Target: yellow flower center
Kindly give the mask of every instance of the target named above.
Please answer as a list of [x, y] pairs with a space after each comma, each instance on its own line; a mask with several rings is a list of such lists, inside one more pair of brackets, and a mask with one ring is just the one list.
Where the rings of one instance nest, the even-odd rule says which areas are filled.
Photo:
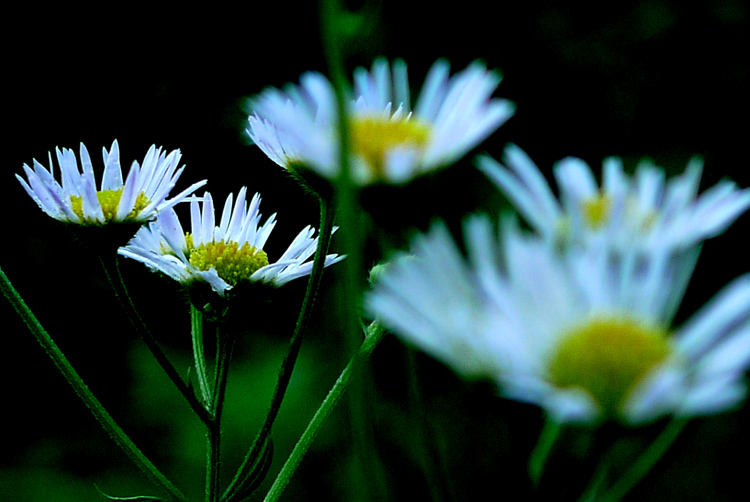
[[[586, 225], [593, 230], [597, 230], [607, 223], [611, 215], [612, 203], [611, 197], [605, 194], [601, 194], [583, 201], [580, 206], [583, 220]], [[649, 209], [641, 209], [636, 200], [631, 199], [627, 199], [625, 206], [625, 222], [632, 230], [642, 233], [648, 233], [654, 225], [657, 219], [658, 213]]]
[[591, 396], [604, 414], [611, 417], [619, 414], [630, 393], [653, 368], [667, 358], [672, 350], [665, 330], [654, 326], [647, 325], [627, 317], [594, 318], [564, 335], [552, 356], [549, 366], [549, 375], [553, 384], [560, 388], [580, 388]]
[[267, 254], [246, 242], [241, 246], [235, 241], [224, 242], [223, 238], [220, 242], [213, 242], [202, 244], [197, 248], [193, 247], [192, 235], [186, 234], [187, 249], [186, 254], [190, 263], [200, 270], [205, 271], [214, 268], [221, 279], [231, 286], [236, 286], [239, 282], [250, 280], [250, 276], [261, 268], [269, 264]]
[[[116, 217], [119, 204], [124, 189], [120, 188], [116, 190], [106, 190], [97, 192], [97, 197], [102, 209], [105, 220], [105, 224], [113, 222]], [[136, 198], [133, 210], [121, 221], [124, 222], [134, 222], [142, 210], [149, 205], [150, 201], [144, 192], [140, 192]], [[95, 221], [87, 221], [84, 216], [82, 200], [82, 196], [71, 195], [72, 211], [86, 224], [100, 224]]]
[[601, 194], [597, 196], [584, 201], [581, 204], [581, 210], [584, 222], [592, 229], [597, 230], [606, 223], [610, 215], [611, 207], [611, 198], [605, 195]]
[[412, 118], [408, 119], [397, 119], [372, 116], [364, 116], [351, 119], [350, 128], [351, 140], [353, 152], [364, 158], [377, 178], [384, 178], [384, 166], [387, 153], [394, 148], [401, 146], [415, 148], [422, 148], [426, 146], [431, 132], [428, 124]]

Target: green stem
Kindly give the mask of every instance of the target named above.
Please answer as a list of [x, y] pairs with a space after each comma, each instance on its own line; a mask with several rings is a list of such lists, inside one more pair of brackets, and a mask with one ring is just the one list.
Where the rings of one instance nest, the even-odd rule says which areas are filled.
[[99, 254], [99, 258], [106, 275], [117, 297], [136, 331], [167, 375], [187, 401], [193, 410], [204, 423], [208, 425], [212, 418], [206, 409], [198, 400], [192, 390], [182, 379], [163, 351], [139, 314], [129, 294], [119, 269], [118, 258], [116, 254], [112, 256]]
[[172, 500], [187, 501], [186, 496], [166, 478], [158, 469], [139, 449], [116, 423], [73, 368], [62, 352], [36, 318], [15, 289], [0, 267], [0, 289], [26, 324], [60, 371], [108, 434], [127, 455], [149, 478], [152, 482], [170, 493]]
[[208, 426], [207, 439], [206, 472], [205, 502], [213, 502], [217, 501], [218, 491], [218, 481], [219, 469], [218, 469], [220, 453], [220, 432], [216, 426]]
[[[335, 187], [339, 224], [342, 228], [341, 245], [348, 258], [343, 265], [343, 280], [340, 287], [341, 309], [341, 324], [348, 354], [356, 351], [361, 342], [360, 320], [361, 298], [364, 287], [363, 260], [363, 213], [359, 203], [359, 188], [352, 178], [350, 125], [349, 120], [351, 93], [348, 75], [345, 70], [346, 48], [350, 41], [343, 29], [342, 21], [350, 14], [343, 9], [341, 0], [321, 0], [321, 33], [329, 76], [334, 89], [339, 142], [338, 163], [340, 167]], [[365, 400], [368, 380], [362, 378], [353, 383], [354, 388], [349, 394], [349, 413], [352, 441], [352, 456], [355, 461], [355, 474], [362, 481], [359, 492], [362, 502], [388, 498], [387, 490], [382, 481], [372, 428], [367, 426], [369, 401]]]
[[289, 343], [289, 347], [281, 366], [269, 409], [263, 424], [251, 447], [224, 494], [221, 500], [229, 500], [237, 494], [242, 488], [242, 481], [247, 478], [249, 469], [255, 464], [264, 450], [291, 378], [292, 373], [309, 320], [322, 277], [333, 228], [334, 211], [330, 208], [326, 200], [319, 198], [321, 215], [320, 230], [318, 238], [318, 243], [305, 295], [295, 329]]
[[206, 502], [219, 502], [219, 483], [221, 447], [221, 422], [229, 365], [236, 336], [231, 334], [226, 338], [220, 333], [217, 325], [216, 333], [217, 347], [215, 377], [212, 393], [213, 398], [210, 403], [212, 415], [214, 419], [208, 429], [207, 438], [208, 442], [207, 459]]
[[407, 385], [408, 393], [409, 414], [414, 417], [418, 438], [413, 447], [424, 476], [429, 492], [431, 502], [439, 502], [446, 499], [446, 493], [450, 492], [449, 480], [439, 451], [436, 446], [436, 442], [428, 415], [425, 399], [420, 386], [415, 349], [408, 347], [404, 347], [407, 358], [408, 381]]
[[608, 474], [610, 463], [609, 454], [606, 454], [601, 460], [597, 466], [591, 478], [578, 501], [579, 502], [594, 502], [600, 499], [598, 495], [605, 483]]
[[205, 356], [203, 337], [203, 313], [191, 303], [190, 307], [191, 311], [191, 332], [194, 360], [199, 387], [203, 401], [206, 407], [210, 406], [212, 399], [211, 389], [208, 380], [208, 374]]
[[536, 445], [530, 456], [528, 469], [530, 478], [534, 487], [538, 486], [545, 467], [546, 462], [550, 454], [555, 441], [559, 435], [561, 428], [561, 424], [547, 416], [545, 423]]
[[338, 20], [341, 15], [341, 8], [338, 0], [321, 0], [321, 28], [323, 45], [330, 78], [335, 91], [336, 105], [336, 116], [338, 117], [337, 132], [340, 141], [339, 156], [339, 162], [340, 168], [337, 179], [339, 191], [345, 191], [352, 182], [349, 158], [349, 136], [348, 111], [346, 101], [348, 82], [344, 69], [341, 42], [339, 38], [340, 30]]
[[688, 420], [684, 418], [675, 418], [668, 424], [662, 432], [638, 459], [634, 463], [626, 473], [607, 491], [602, 499], [605, 502], [616, 502], [621, 500], [636, 484], [642, 480], [645, 476], [666, 452], [679, 435], [686, 425]]
[[330, 414], [343, 395], [354, 373], [369, 356], [382, 339], [384, 331], [375, 321], [369, 328], [364, 341], [359, 350], [349, 362], [316, 412], [288, 458], [282, 467], [272, 486], [264, 499], [264, 502], [272, 502], [278, 500], [312, 443], [321, 425]]

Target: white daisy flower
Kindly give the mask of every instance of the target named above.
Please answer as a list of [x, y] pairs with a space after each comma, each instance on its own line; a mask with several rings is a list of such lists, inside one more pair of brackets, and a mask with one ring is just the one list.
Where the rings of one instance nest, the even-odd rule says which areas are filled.
[[743, 375], [750, 364], [750, 274], [736, 279], [682, 327], [673, 331], [670, 327], [674, 291], [670, 291], [675, 274], [683, 273], [672, 265], [668, 252], [613, 254], [607, 245], [573, 249], [566, 253], [556, 252], [548, 240], [524, 235], [512, 223], [503, 226], [501, 251], [488, 218], [473, 218], [466, 226], [468, 261], [442, 224], [416, 240], [410, 259], [392, 261], [366, 299], [367, 310], [398, 335], [467, 376], [493, 378], [504, 397], [541, 406], [558, 422], [594, 423], [609, 419], [636, 426], [667, 414], [686, 416], [717, 413], [737, 405], [748, 394]]
[[45, 213], [59, 221], [88, 226], [101, 226], [113, 223], [141, 223], [154, 219], [157, 214], [173, 206], [205, 184], [205, 180], [196, 183], [168, 201], [169, 194], [185, 167], [177, 168], [182, 154], [177, 149], [168, 154], [161, 149], [151, 145], [141, 165], [134, 161], [124, 183], [120, 162], [119, 145], [115, 139], [109, 151], [102, 149], [104, 168], [100, 189], [97, 191], [92, 162], [86, 147], [81, 142], [79, 154], [81, 165], [80, 170], [74, 152], [69, 149], [55, 149], [60, 172], [61, 183], [55, 179], [53, 160], [49, 153], [49, 170], [34, 159], [32, 169], [27, 164], [23, 166], [28, 182], [20, 176], [15, 175], [26, 191]]
[[703, 162], [692, 158], [683, 174], [666, 180], [664, 171], [647, 161], [640, 162], [633, 177], [625, 175], [621, 159], [609, 158], [604, 160], [601, 188], [597, 183], [595, 175], [585, 162], [576, 158], [566, 158], [554, 165], [554, 174], [560, 194], [558, 200], [540, 170], [520, 148], [510, 144], [504, 151], [504, 167], [488, 156], [479, 157], [476, 164], [492, 180], [532, 227], [541, 235], [559, 242], [582, 242], [594, 239], [604, 239], [624, 247], [636, 245], [647, 249], [657, 246], [671, 246], [677, 250], [686, 249], [721, 233], [750, 207], [750, 189], [740, 190], [732, 181], [724, 180], [697, 196]]
[[[118, 250], [121, 255], [140, 261], [155, 271], [161, 272], [184, 284], [200, 281], [207, 283], [222, 297], [236, 285], [246, 282], [260, 282], [280, 286], [292, 280], [309, 274], [312, 269], [312, 261], [306, 261], [316, 251], [317, 237], [313, 238], [315, 230], [308, 225], [301, 231], [278, 260], [270, 264], [267, 253], [262, 249], [276, 224], [275, 214], [271, 215], [264, 224], [259, 225], [261, 217], [259, 212], [260, 194], [255, 194], [248, 207], [246, 199], [246, 186], [240, 190], [235, 204], [231, 193], [226, 200], [219, 225], [215, 223], [214, 206], [210, 193], [206, 192], [202, 199], [196, 198], [191, 199], [191, 232], [186, 234], [173, 208], [166, 211], [146, 227], [142, 227], [128, 245]], [[341, 261], [344, 257], [332, 254], [326, 257], [325, 266]], [[203, 202], [201, 211], [199, 200]]]
[[[410, 87], [408, 82], [406, 64], [400, 60], [394, 61], [392, 69], [384, 58], [374, 61], [371, 72], [359, 67], [354, 74], [354, 95], [349, 108], [352, 178], [359, 186], [374, 183], [404, 183], [421, 174], [453, 163], [482, 141], [514, 114], [515, 106], [507, 100], [490, 98], [502, 78], [477, 61], [453, 77], [449, 77], [449, 63], [440, 59], [430, 69], [414, 109], [410, 104]], [[310, 168], [327, 180], [334, 180], [339, 174], [339, 144], [334, 88], [322, 74], [310, 72], [301, 77], [299, 86], [289, 86], [282, 90], [270, 88], [251, 101], [252, 114], [249, 118], [249, 136], [274, 162], [293, 172]]]

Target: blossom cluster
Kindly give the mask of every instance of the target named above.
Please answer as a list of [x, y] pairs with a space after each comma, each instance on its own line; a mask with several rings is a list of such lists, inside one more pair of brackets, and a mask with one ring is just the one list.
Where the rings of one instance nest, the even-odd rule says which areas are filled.
[[663, 170], [644, 160], [632, 176], [625, 174], [621, 160], [612, 157], [604, 161], [601, 187], [590, 167], [580, 159], [565, 158], [553, 167], [560, 193], [557, 198], [540, 170], [520, 148], [511, 144], [504, 151], [504, 166], [486, 155], [477, 158], [477, 166], [494, 182], [532, 229], [532, 233], [522, 230], [514, 216], [503, 215], [498, 231], [487, 216], [474, 216], [465, 223], [466, 258], [442, 224], [416, 239], [410, 253], [403, 253], [389, 264], [366, 301], [369, 311], [404, 339], [440, 359], [466, 377], [492, 379], [503, 397], [541, 406], [556, 422], [594, 424], [609, 420], [637, 426], [665, 415], [690, 416], [716, 413], [737, 406], [748, 394], [744, 376], [750, 362], [750, 274], [737, 278], [683, 326], [675, 329], [671, 324], [694, 269], [702, 242], [721, 233], [750, 207], [750, 191], [725, 180], [698, 195], [701, 162], [692, 160], [683, 174], [667, 180]]
[[[98, 227], [134, 224], [142, 225], [129, 244], [120, 248], [119, 254], [136, 260], [186, 286], [201, 283], [208, 284], [222, 298], [238, 284], [258, 282], [279, 286], [310, 273], [313, 262], [308, 260], [316, 250], [315, 230], [309, 226], [303, 229], [279, 258], [271, 264], [263, 248], [276, 224], [275, 213], [261, 225], [260, 195], [256, 193], [248, 206], [246, 199], [246, 187], [241, 188], [234, 204], [232, 194], [228, 195], [218, 226], [216, 222], [212, 195], [207, 192], [201, 197], [192, 196], [196, 190], [206, 184], [207, 180], [196, 182], [176, 196], [166, 200], [185, 167], [177, 169], [182, 154], [177, 149], [168, 154], [152, 145], [141, 164], [134, 161], [124, 182], [121, 168], [119, 145], [116, 139], [109, 150], [103, 148], [104, 171], [99, 191], [96, 186], [92, 160], [85, 145], [80, 146], [80, 169], [74, 152], [68, 149], [56, 150], [61, 182], [55, 180], [54, 165], [50, 154], [48, 169], [34, 159], [33, 168], [23, 165], [27, 180], [16, 175], [25, 190], [44, 212], [61, 222], [80, 227]], [[175, 209], [179, 202], [188, 202], [191, 210], [191, 232], [184, 231]], [[330, 265], [344, 258], [335, 254], [326, 256], [325, 265]]]
[[[464, 257], [442, 224], [415, 240], [413, 250], [390, 263], [366, 299], [367, 310], [399, 336], [453, 367], [461, 375], [493, 379], [502, 396], [542, 406], [556, 421], [594, 423], [609, 419], [631, 424], [645, 423], [666, 414], [685, 416], [713, 413], [737, 405], [748, 392], [742, 376], [750, 363], [750, 276], [738, 278], [679, 330], [671, 325], [696, 265], [702, 242], [725, 231], [750, 205], [750, 192], [725, 179], [699, 195], [702, 161], [692, 158], [683, 174], [667, 180], [664, 170], [645, 160], [639, 164], [631, 177], [617, 157], [604, 159], [600, 186], [595, 172], [579, 158], [564, 158], [553, 168], [559, 191], [558, 199], [541, 171], [519, 147], [510, 144], [504, 151], [503, 165], [483, 154], [475, 162], [533, 229], [530, 235], [505, 216], [497, 237], [488, 217], [470, 218], [465, 229], [468, 258]], [[403, 184], [418, 175], [453, 162], [473, 148], [513, 114], [515, 107], [506, 100], [490, 98], [500, 79], [478, 62], [449, 79], [447, 63], [438, 61], [429, 72], [413, 111], [410, 105], [405, 63], [377, 60], [369, 73], [361, 68], [354, 74], [354, 95], [348, 111], [352, 179], [363, 186], [375, 183]], [[311, 173], [330, 181], [340, 176], [338, 122], [333, 87], [321, 74], [309, 73], [284, 90], [268, 89], [251, 102], [249, 137], [275, 162], [306, 181]]]
[[[737, 405], [748, 392], [742, 376], [750, 363], [750, 276], [738, 277], [681, 328], [671, 326], [696, 265], [702, 242], [723, 232], [750, 207], [750, 192], [725, 179], [699, 195], [702, 162], [693, 158], [681, 175], [667, 179], [664, 170], [644, 160], [630, 176], [618, 158], [605, 158], [600, 175], [579, 158], [564, 158], [553, 167], [559, 196], [527, 154], [515, 145], [506, 146], [501, 164], [487, 154], [475, 158], [478, 167], [518, 212], [532, 231], [522, 230], [514, 218], [502, 215], [497, 229], [488, 217], [472, 217], [465, 224], [466, 258], [442, 223], [415, 240], [412, 251], [393, 259], [365, 300], [367, 311], [399, 336], [449, 365], [462, 375], [493, 379], [502, 396], [542, 406], [556, 421], [593, 423], [609, 419], [637, 425], [667, 414], [680, 416], [713, 413]], [[267, 89], [249, 101], [248, 134], [255, 146], [310, 188], [335, 184], [342, 174], [340, 123], [346, 120], [351, 179], [362, 188], [375, 184], [404, 184], [422, 174], [451, 165], [481, 143], [516, 112], [510, 101], [492, 97], [502, 78], [478, 61], [452, 76], [446, 60], [432, 65], [413, 107], [406, 63], [377, 59], [370, 69], [356, 69], [344, 119], [337, 114], [335, 87], [321, 73], [304, 73], [298, 85]], [[177, 169], [181, 153], [151, 148], [141, 163], [135, 162], [123, 182], [117, 141], [109, 150], [103, 148], [104, 174], [98, 191], [89, 154], [82, 144], [79, 155], [82, 171], [72, 150], [56, 150], [62, 182], [55, 180], [51, 155], [49, 171], [36, 160], [18, 179], [35, 202], [54, 219], [77, 225], [98, 226], [129, 222], [146, 223], [120, 253], [186, 285], [205, 283], [223, 298], [241, 283], [261, 282], [279, 286], [310, 273], [317, 240], [311, 227], [304, 228], [280, 257], [272, 261], [263, 249], [276, 223], [275, 213], [261, 224], [259, 193], [248, 202], [246, 187], [227, 198], [217, 225], [212, 194], [193, 195], [205, 180], [166, 200], [184, 168]], [[179, 202], [189, 202], [190, 230], [186, 231], [177, 214]], [[333, 253], [324, 259], [327, 266], [343, 259]]]

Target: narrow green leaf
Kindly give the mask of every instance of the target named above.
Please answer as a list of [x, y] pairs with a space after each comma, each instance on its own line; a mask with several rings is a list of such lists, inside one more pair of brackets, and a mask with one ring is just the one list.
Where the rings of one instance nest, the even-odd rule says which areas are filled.
[[143, 501], [162, 502], [166, 502], [166, 500], [155, 496], [140, 496], [122, 497], [118, 497], [110, 495], [106, 493], [102, 490], [95, 484], [94, 486], [98, 492], [100, 496], [109, 500], [118, 501]]
[[241, 481], [239, 486], [234, 493], [222, 502], [240, 502], [250, 497], [265, 479], [267, 474], [271, 467], [273, 456], [273, 443], [270, 437], [266, 441], [263, 450], [259, 459], [250, 467], [249, 471]]

